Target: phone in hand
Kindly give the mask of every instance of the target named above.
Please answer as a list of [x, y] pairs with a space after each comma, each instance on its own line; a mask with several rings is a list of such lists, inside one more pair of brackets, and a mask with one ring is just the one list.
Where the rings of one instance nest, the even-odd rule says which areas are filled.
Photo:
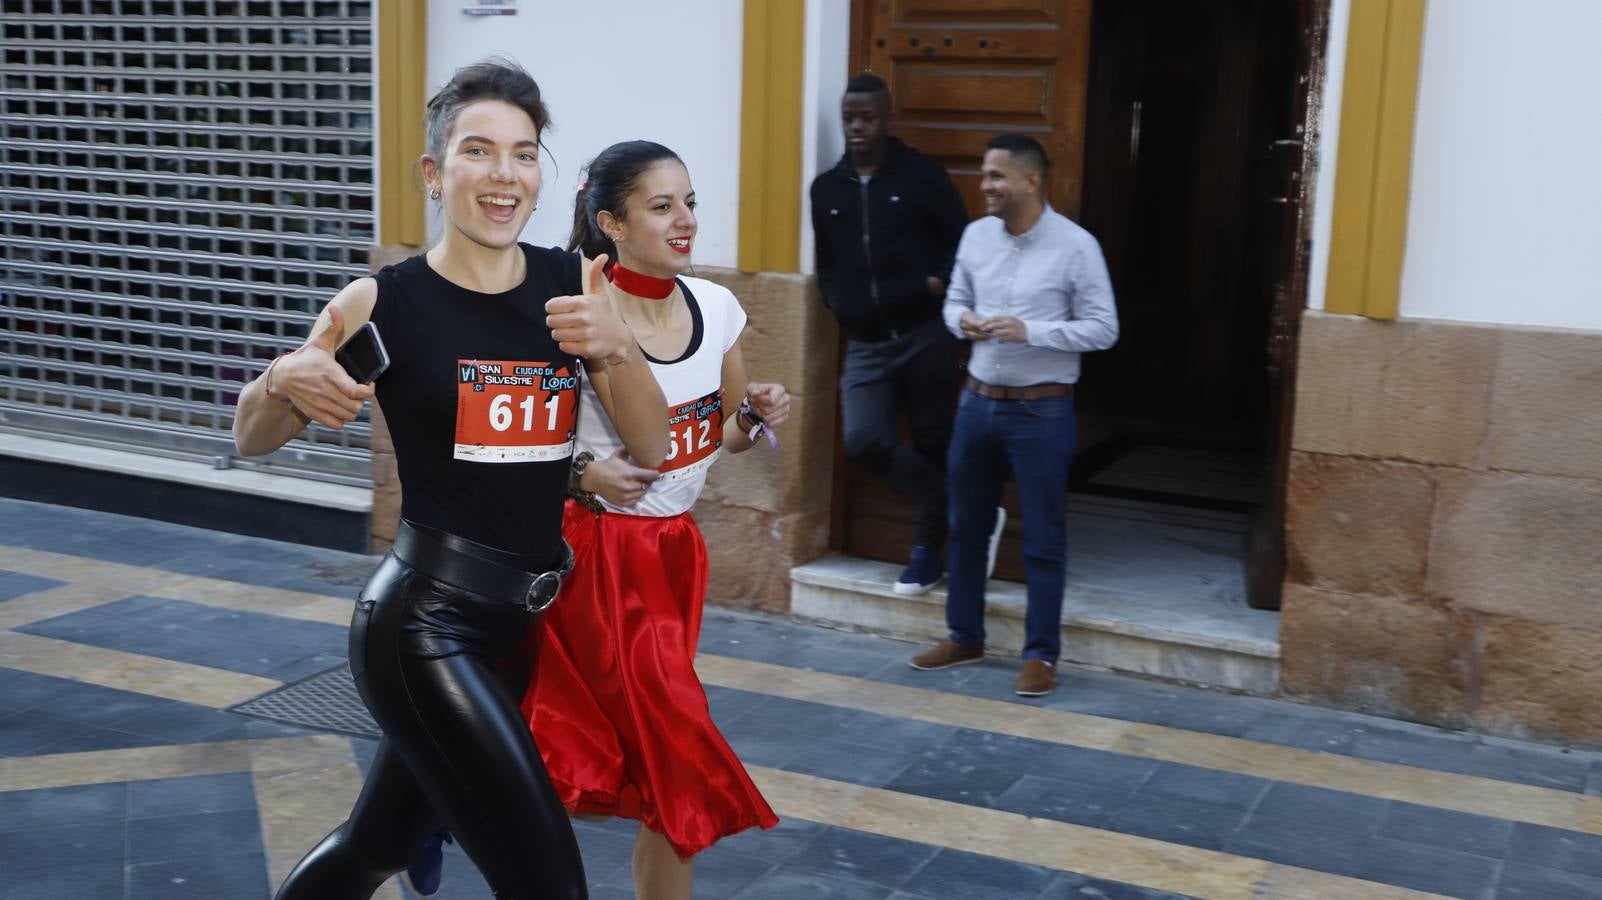
[[335, 359], [356, 382], [364, 384], [372, 383], [386, 371], [390, 363], [390, 358], [373, 321], [368, 321], [336, 350]]

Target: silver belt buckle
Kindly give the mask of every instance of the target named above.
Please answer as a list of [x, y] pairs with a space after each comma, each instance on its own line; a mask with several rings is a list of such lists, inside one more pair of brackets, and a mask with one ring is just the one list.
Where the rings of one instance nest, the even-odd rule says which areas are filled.
[[545, 611], [555, 600], [559, 592], [563, 578], [562, 574], [548, 571], [537, 576], [530, 584], [524, 599], [524, 609], [532, 615]]

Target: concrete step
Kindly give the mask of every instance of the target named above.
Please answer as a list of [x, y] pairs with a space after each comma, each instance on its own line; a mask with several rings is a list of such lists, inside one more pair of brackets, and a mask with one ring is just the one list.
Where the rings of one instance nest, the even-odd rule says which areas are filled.
[[[1278, 614], [1204, 596], [1166, 597], [1110, 591], [1069, 583], [1061, 619], [1063, 661], [1262, 695], [1278, 693], [1279, 671]], [[945, 582], [922, 596], [898, 596], [891, 588], [901, 569], [891, 564], [843, 556], [829, 556], [792, 569], [792, 615], [799, 619], [917, 641], [933, 641], [945, 637]], [[1024, 643], [1025, 586], [992, 579], [987, 588], [987, 653], [1018, 656]]]

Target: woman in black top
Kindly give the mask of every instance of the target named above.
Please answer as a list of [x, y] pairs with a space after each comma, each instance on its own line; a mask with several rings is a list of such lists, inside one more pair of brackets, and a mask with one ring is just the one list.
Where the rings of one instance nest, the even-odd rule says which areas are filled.
[[344, 336], [372, 320], [392, 358], [375, 391], [391, 430], [404, 496], [398, 539], [360, 595], [350, 629], [350, 663], [356, 684], [385, 736], [351, 817], [309, 852], [280, 887], [281, 900], [366, 898], [413, 859], [431, 832], [448, 825], [500, 898], [585, 897], [586, 885], [576, 841], [518, 708], [532, 668], [527, 640], [572, 558], [560, 536], [578, 398], [578, 360], [634, 458], [654, 468], [667, 454], [666, 402], [631, 334], [599, 288], [599, 259], [581, 282], [579, 256], [517, 243], [538, 196], [540, 136], [549, 119], [535, 82], [515, 65], [490, 61], [462, 69], [428, 105], [428, 147], [420, 166], [431, 197], [441, 203], [443, 237], [432, 250], [349, 285], [322, 311], [305, 346], [277, 360], [241, 393], [234, 437], [243, 454], [275, 451], [312, 420], [336, 428], [353, 419], [376, 389], [350, 380], [331, 355]]

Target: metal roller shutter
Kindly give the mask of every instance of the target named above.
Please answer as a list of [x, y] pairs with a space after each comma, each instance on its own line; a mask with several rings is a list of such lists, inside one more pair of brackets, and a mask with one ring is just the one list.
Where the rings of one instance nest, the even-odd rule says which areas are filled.
[[264, 462], [234, 460], [230, 431], [237, 390], [273, 357], [298, 345], [324, 301], [363, 273], [374, 236], [372, 3], [338, 0], [0, 0], [0, 294], [0, 429], [255, 467], [356, 484], [367, 483], [370, 429], [365, 417], [339, 432], [315, 427]]

